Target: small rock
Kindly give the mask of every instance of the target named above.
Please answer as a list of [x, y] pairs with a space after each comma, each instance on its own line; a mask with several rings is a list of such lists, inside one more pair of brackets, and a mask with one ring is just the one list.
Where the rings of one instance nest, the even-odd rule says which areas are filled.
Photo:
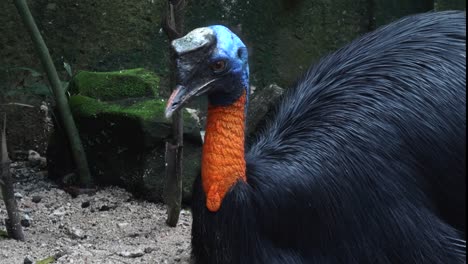
[[90, 206], [90, 201], [86, 201], [81, 204], [81, 208], [86, 208]]
[[40, 156], [40, 154], [33, 150], [29, 150], [28, 155], [28, 164], [33, 167], [38, 166], [42, 168], [46, 167], [47, 162], [46, 159], [46, 158]]
[[29, 220], [24, 219], [23, 218], [20, 222], [23, 227], [30, 227], [31, 224]]
[[57, 258], [57, 260], [62, 257], [66, 255], [69, 255], [70, 253], [70, 251], [68, 250], [64, 250], [57, 252], [54, 256], [56, 260]]
[[24, 227], [30, 227], [31, 225], [31, 217], [30, 219], [29, 215], [26, 214], [22, 217], [24, 218], [20, 220], [20, 224]]
[[144, 253], [148, 254], [153, 252], [155, 249], [155, 248], [148, 247], [144, 249]]
[[42, 198], [42, 197], [37, 195], [32, 197], [32, 202], [37, 203], [41, 202]]
[[25, 256], [23, 263], [26, 264], [33, 264], [34, 263], [32, 259], [28, 256], [26, 258]]
[[52, 215], [57, 216], [62, 216], [66, 214], [66, 213], [63, 207], [61, 207], [53, 211]]
[[108, 211], [112, 208], [107, 205], [102, 205], [99, 209], [99, 211]]
[[21, 193], [17, 192], [15, 192], [14, 195], [14, 197], [18, 199], [22, 199], [23, 197], [23, 195]]
[[68, 230], [68, 235], [73, 239], [82, 239], [86, 238], [86, 235], [85, 235], [83, 230], [73, 227], [69, 229]]
[[120, 252], [117, 254], [123, 257], [132, 258], [136, 258], [141, 257], [146, 253], [143, 250], [139, 249], [138, 249], [134, 251], [126, 251]]
[[128, 223], [119, 223], [116, 225], [120, 228], [123, 228], [129, 225]]
[[138, 233], [132, 233], [128, 235], [128, 237], [133, 238], [139, 237], [141, 235]]

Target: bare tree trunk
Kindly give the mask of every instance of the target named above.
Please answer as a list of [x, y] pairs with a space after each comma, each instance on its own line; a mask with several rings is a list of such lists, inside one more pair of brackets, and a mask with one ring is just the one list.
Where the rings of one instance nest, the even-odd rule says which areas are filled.
[[11, 162], [8, 156], [6, 140], [6, 114], [4, 117], [3, 127], [1, 136], [0, 165], [0, 182], [2, 194], [8, 216], [5, 220], [5, 224], [7, 228], [7, 232], [10, 237], [17, 240], [24, 241], [24, 236], [22, 227], [20, 221], [20, 216], [14, 194], [13, 182], [11, 177], [10, 170], [10, 164]]
[[44, 68], [45, 69], [54, 94], [61, 121], [65, 129], [69, 143], [70, 143], [73, 156], [80, 178], [80, 182], [83, 187], [87, 187], [91, 186], [92, 182], [87, 160], [76, 125], [75, 124], [65, 93], [47, 47], [38, 29], [25, 0], [14, 0], [14, 3], [25, 25], [29, 31], [33, 42]]
[[[177, 224], [181, 210], [182, 194], [183, 142], [183, 116], [182, 111], [178, 111], [173, 114], [172, 121], [172, 125], [173, 137], [171, 141], [166, 143], [166, 181], [164, 193], [165, 202], [167, 206], [167, 218], [166, 223], [170, 226], [175, 227]], [[164, 31], [165, 31], [170, 41], [171, 41], [182, 36], [184, 20], [185, 0], [168, 0], [168, 6], [167, 13], [162, 22]], [[171, 56], [171, 67], [170, 85], [174, 88], [176, 83], [175, 76], [175, 62], [173, 61], [172, 50], [170, 50]]]

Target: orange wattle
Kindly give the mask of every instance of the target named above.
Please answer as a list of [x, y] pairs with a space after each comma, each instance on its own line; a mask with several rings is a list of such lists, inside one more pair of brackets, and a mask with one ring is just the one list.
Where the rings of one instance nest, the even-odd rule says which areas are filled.
[[206, 130], [202, 156], [202, 178], [203, 188], [206, 195], [206, 205], [209, 211], [216, 212], [220, 207], [223, 199], [231, 187], [239, 180], [246, 181], [246, 165], [244, 153], [245, 107], [246, 97], [245, 92], [237, 101], [230, 105], [226, 106], [208, 106], [208, 112]]

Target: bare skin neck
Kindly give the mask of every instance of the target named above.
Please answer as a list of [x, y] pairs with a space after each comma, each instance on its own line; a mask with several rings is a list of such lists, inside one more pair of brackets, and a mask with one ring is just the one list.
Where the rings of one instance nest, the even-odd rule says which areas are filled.
[[206, 196], [206, 206], [210, 211], [215, 212], [221, 207], [222, 201], [225, 196], [231, 187], [239, 180], [246, 181], [246, 166], [244, 149], [245, 133], [245, 110], [246, 96], [245, 92], [237, 101], [228, 106], [209, 106], [205, 138], [202, 155], [202, 180], [203, 186]]

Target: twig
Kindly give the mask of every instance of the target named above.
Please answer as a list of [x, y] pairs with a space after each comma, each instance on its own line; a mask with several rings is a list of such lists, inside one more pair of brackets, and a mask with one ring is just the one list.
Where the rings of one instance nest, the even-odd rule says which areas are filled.
[[19, 106], [33, 108], [36, 107], [31, 105], [21, 103], [11, 102], [13, 103], [1, 104], [0, 105], [7, 106]]

